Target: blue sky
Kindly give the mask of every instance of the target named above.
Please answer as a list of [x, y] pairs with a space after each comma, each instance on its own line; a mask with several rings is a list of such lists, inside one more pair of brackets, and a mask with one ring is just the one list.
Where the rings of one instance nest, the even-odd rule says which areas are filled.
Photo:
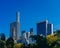
[[36, 23], [47, 19], [50, 23], [54, 24], [54, 30], [60, 29], [60, 0], [0, 0], [0, 33], [5, 33], [5, 34], [8, 38], [10, 35], [10, 23], [15, 21], [16, 17], [16, 12], [19, 11], [20, 11], [21, 16], [20, 17], [20, 26], [21, 24], [20, 29], [20, 34], [22, 30], [26, 30], [28, 32], [32, 26], [34, 28], [34, 32], [36, 35]]

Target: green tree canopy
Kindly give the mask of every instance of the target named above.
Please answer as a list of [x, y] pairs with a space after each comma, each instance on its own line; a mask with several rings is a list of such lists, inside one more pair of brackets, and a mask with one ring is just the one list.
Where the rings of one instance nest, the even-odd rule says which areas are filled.
[[13, 37], [12, 39], [11, 37], [7, 39], [6, 44], [7, 48], [14, 48], [14, 42]]

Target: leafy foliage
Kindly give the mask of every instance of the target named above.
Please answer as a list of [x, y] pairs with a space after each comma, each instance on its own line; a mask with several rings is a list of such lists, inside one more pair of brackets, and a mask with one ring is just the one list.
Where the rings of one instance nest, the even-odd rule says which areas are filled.
[[20, 44], [16, 44], [15, 43], [14, 48], [21, 48], [22, 44], [18, 43]]
[[50, 45], [56, 41], [57, 41], [57, 36], [51, 35], [49, 35], [46, 37], [49, 44]]
[[36, 39], [36, 44], [37, 46], [35, 47], [40, 48], [48, 48], [48, 45], [46, 37], [40, 36], [41, 35], [37, 35], [35, 36], [34, 37], [35, 41]]
[[4, 48], [5, 46], [5, 42], [1, 40], [0, 41], [0, 48]]
[[11, 37], [7, 39], [6, 44], [7, 48], [14, 48], [14, 41]]
[[24, 44], [22, 44], [21, 48], [26, 48], [28, 47]]
[[6, 40], [7, 41], [0, 40], [0, 48], [7, 48], [5, 47], [10, 48], [60, 48], [60, 30], [57, 30], [52, 36], [51, 34], [46, 37], [38, 35], [32, 36], [32, 39], [33, 37], [36, 41], [36, 43], [34, 44], [24, 45], [26, 44], [14, 44], [14, 41], [11, 37]]

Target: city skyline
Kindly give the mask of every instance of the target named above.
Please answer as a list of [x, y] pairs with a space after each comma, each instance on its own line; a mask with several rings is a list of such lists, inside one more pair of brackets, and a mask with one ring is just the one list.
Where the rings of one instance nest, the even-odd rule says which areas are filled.
[[28, 0], [21, 0], [23, 1], [19, 0], [15, 1], [17, 0], [9, 0], [11, 1], [6, 0], [4, 1], [0, 1], [0, 7], [1, 5], [0, 12], [0, 33], [5, 33], [5, 34], [8, 38], [10, 34], [10, 23], [15, 21], [16, 19], [15, 20], [16, 16], [15, 18], [16, 14], [15, 14], [18, 10], [20, 12], [21, 16], [21, 25], [20, 29], [21, 27], [20, 33], [22, 30], [26, 30], [28, 32], [30, 28], [33, 28], [34, 30], [35, 35], [36, 33], [36, 23], [42, 21], [43, 20], [47, 20], [45, 19], [49, 20], [49, 22], [54, 24], [54, 30], [60, 29], [60, 18], [59, 20], [60, 16], [60, 5], [59, 0], [58, 1], [54, 0], [49, 0], [51, 1], [45, 0], [47, 1], [43, 0], [39, 1], [40, 0], [30, 0], [26, 1]]

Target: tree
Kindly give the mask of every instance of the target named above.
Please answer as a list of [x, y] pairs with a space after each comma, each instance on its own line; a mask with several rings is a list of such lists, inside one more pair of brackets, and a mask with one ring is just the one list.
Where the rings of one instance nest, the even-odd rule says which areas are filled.
[[51, 34], [46, 37], [49, 44], [49, 46], [53, 43], [57, 41], [57, 36], [51, 35]]
[[54, 36], [57, 36], [58, 41], [57, 39], [57, 44], [58, 48], [60, 48], [60, 30], [56, 30], [58, 31], [55, 31]]
[[20, 44], [16, 44], [15, 43], [14, 48], [21, 48], [22, 44], [18, 43]]
[[24, 44], [22, 44], [21, 48], [26, 48], [28, 47]]
[[14, 48], [14, 42], [13, 37], [12, 39], [11, 37], [7, 39], [6, 44], [7, 48]]
[[0, 48], [4, 48], [5, 44], [5, 42], [1, 40], [0, 41]]
[[34, 44], [30, 44], [29, 43], [28, 48], [36, 48], [36, 45]]
[[48, 45], [46, 37], [41, 36], [39, 35], [35, 35], [34, 38], [36, 41], [36, 46], [37, 44], [36, 48], [48, 48]]

